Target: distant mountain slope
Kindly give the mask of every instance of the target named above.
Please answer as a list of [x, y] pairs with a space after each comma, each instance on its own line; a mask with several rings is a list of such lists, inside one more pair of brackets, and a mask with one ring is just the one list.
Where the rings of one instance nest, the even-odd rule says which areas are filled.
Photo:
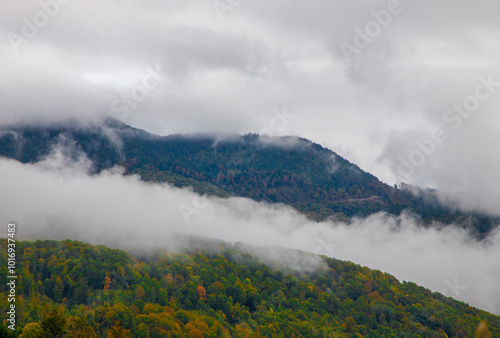
[[[142, 257], [134, 257], [122, 251], [69, 240], [55, 241], [17, 242], [16, 254], [24, 259], [19, 261], [16, 312], [18, 333], [22, 328], [23, 337], [180, 337], [448, 337], [472, 337], [479, 322], [485, 319], [494, 338], [500, 336], [500, 318], [411, 283], [401, 283], [391, 275], [359, 266], [352, 263], [288, 250], [282, 256], [299, 255], [306, 261], [313, 258], [324, 262], [315, 271], [303, 273], [287, 267], [272, 268], [246, 250], [262, 251], [262, 248], [251, 248], [214, 241], [190, 239], [188, 252], [180, 254], [161, 252]], [[0, 293], [8, 294], [6, 240], [0, 238]], [[9, 303], [5, 297], [0, 298], [0, 311], [6, 314]], [[7, 337], [13, 336], [6, 327], [5, 322], [0, 325], [0, 336]]]
[[93, 161], [95, 172], [117, 165], [123, 165], [131, 174], [138, 173], [145, 181], [168, 182], [178, 187], [191, 186], [198, 192], [226, 196], [237, 196], [248, 197], [258, 201], [288, 204], [314, 220], [323, 220], [329, 217], [346, 221], [353, 216], [363, 217], [381, 211], [397, 215], [406, 210], [418, 214], [426, 224], [435, 221], [446, 223], [456, 222], [471, 228], [480, 234], [488, 232], [498, 222], [498, 218], [476, 213], [464, 213], [455, 208], [442, 205], [434, 192], [428, 190], [415, 194], [408, 189], [400, 189], [386, 185], [373, 176], [331, 151], [305, 139], [289, 137], [269, 138], [253, 134], [217, 136], [209, 134], [157, 136], [131, 127], [114, 120], [108, 120], [100, 125], [81, 125], [77, 123], [69, 123], [62, 125], [5, 127], [0, 132], [0, 156], [10, 157], [23, 162], [37, 162], [44, 158], [57, 146], [76, 159], [79, 153], [84, 153]]

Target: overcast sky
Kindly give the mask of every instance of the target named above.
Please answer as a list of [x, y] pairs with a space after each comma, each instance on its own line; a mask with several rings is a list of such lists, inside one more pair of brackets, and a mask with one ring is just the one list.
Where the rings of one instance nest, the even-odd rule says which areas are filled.
[[[305, 137], [333, 150], [391, 185], [402, 181], [437, 188], [446, 193], [458, 192], [463, 205], [500, 214], [500, 183], [500, 4], [499, 0], [375, 1], [152, 0], [148, 1], [118, 0], [51, 0], [31, 1], [3, 0], [0, 21], [0, 123], [62, 121], [70, 118], [93, 120], [108, 115], [157, 134], [197, 132], [254, 132]], [[95, 177], [59, 175], [46, 169], [64, 160], [53, 157], [34, 167], [0, 159], [0, 217], [3, 224], [15, 218], [24, 237], [64, 238], [73, 234], [75, 238], [119, 246], [135, 238], [137, 225], [144, 221], [145, 239], [162, 240], [177, 229], [257, 244], [273, 244], [322, 253], [381, 269], [500, 314], [498, 255], [500, 232], [492, 233], [489, 245], [471, 242], [463, 232], [452, 227], [442, 231], [418, 229], [412, 220], [375, 215], [366, 221], [355, 221], [351, 227], [330, 223], [313, 224], [288, 207], [263, 205], [244, 199], [215, 200], [188, 226], [179, 213], [179, 203], [192, 203], [197, 196], [185, 190], [149, 185], [116, 173], [104, 173]], [[86, 165], [84, 161], [68, 165], [77, 171]], [[392, 229], [401, 220], [402, 231]]]
[[[392, 1], [285, 1], [237, 0], [79, 1], [59, 0], [25, 1], [6, 0], [0, 15], [0, 122], [7, 123], [27, 119], [31, 121], [75, 117], [82, 119], [101, 114], [112, 115], [129, 124], [160, 134], [179, 132], [215, 131], [244, 133], [265, 131], [280, 135], [291, 134], [308, 138], [330, 148], [390, 184], [402, 181], [449, 190], [457, 189], [474, 193], [500, 190], [498, 146], [500, 139], [500, 20], [500, 2], [494, 0]], [[428, 154], [423, 156], [415, 142], [426, 140]], [[480, 99], [469, 98], [484, 81], [490, 85], [479, 89]], [[470, 108], [450, 112], [443, 116], [456, 103]], [[440, 142], [431, 139], [437, 128], [441, 128]], [[489, 196], [480, 203], [494, 209], [488, 202], [493, 196]], [[475, 197], [470, 197], [470, 204], [479, 203]]]

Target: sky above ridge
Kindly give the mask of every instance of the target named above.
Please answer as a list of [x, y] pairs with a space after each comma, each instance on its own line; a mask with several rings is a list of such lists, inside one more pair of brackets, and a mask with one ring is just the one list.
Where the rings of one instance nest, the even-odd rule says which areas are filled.
[[500, 157], [496, 146], [500, 143], [500, 20], [500, 3], [496, 1], [445, 0], [440, 2], [403, 0], [351, 2], [343, 1], [263, 1], [259, 0], [153, 1], [91, 1], [46, 0], [26, 2], [7, 0], [0, 14], [0, 98], [0, 123], [51, 121], [70, 118], [91, 119], [105, 115], [113, 116], [128, 124], [160, 134], [206, 131], [243, 133], [250, 132], [306, 137], [331, 149], [390, 184], [404, 182], [464, 193], [464, 204], [494, 211], [498, 205]]
[[[84, 1], [56, 0], [24, 1], [4, 0], [0, 15], [0, 125], [22, 122], [49, 123], [72, 119], [95, 122], [108, 115], [131, 125], [158, 134], [201, 132], [240, 133], [254, 132], [272, 136], [293, 135], [307, 138], [332, 150], [389, 184], [404, 182], [440, 189], [444, 197], [452, 195], [465, 207], [500, 214], [500, 110], [500, 2], [496, 0], [349, 1], [177, 0], [88, 0]], [[365, 220], [356, 220], [350, 225], [332, 222], [314, 223], [287, 206], [260, 204], [247, 199], [208, 199], [190, 223], [179, 212], [179, 205], [198, 205], [198, 196], [187, 190], [146, 184], [135, 177], [112, 171], [89, 177], [85, 171], [86, 159], [68, 165], [60, 150], [37, 165], [24, 165], [0, 158], [0, 224], [16, 219], [23, 238], [73, 238], [127, 249], [145, 243], [164, 245], [172, 232], [178, 231], [261, 245], [278, 245], [327, 255], [376, 268], [500, 314], [500, 295], [498, 262], [500, 231], [495, 229], [487, 242], [475, 242], [461, 229], [451, 226], [442, 230], [420, 228], [411, 216], [374, 215]], [[137, 237], [137, 224], [143, 222], [143, 231]]]

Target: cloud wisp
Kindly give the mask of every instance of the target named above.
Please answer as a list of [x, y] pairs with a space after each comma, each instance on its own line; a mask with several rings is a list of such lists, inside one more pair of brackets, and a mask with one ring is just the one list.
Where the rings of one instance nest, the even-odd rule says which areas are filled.
[[[500, 214], [500, 186], [498, 146], [500, 142], [500, 41], [499, 0], [460, 1], [454, 0], [433, 1], [379, 0], [364, 2], [317, 0], [313, 4], [302, 1], [273, 2], [260, 0], [175, 1], [43, 0], [39, 2], [7, 1], [0, 12], [0, 121], [0, 125], [21, 122], [52, 124], [69, 119], [98, 122], [102, 116], [112, 115], [137, 128], [162, 135], [178, 133], [259, 133], [271, 136], [291, 135], [306, 138], [329, 148], [391, 185], [402, 181], [443, 191], [443, 199], [460, 196], [459, 206]], [[24, 165], [0, 159], [0, 214], [3, 223], [17, 219], [20, 237], [73, 238], [125, 248], [136, 248], [167, 244], [172, 233], [179, 232], [262, 245], [277, 245], [322, 253], [381, 269], [500, 314], [498, 279], [499, 234], [492, 233], [489, 244], [470, 241], [465, 233], [453, 227], [440, 230], [419, 228], [411, 217], [396, 218], [379, 215], [347, 224], [330, 222], [312, 223], [289, 207], [261, 204], [241, 198], [220, 199], [199, 197], [188, 190], [142, 183], [136, 176], [123, 177], [118, 170], [87, 176], [88, 162], [80, 156], [68, 162], [63, 150], [57, 150], [40, 165]], [[179, 209], [180, 204], [197, 207], [188, 225]], [[114, 134], [106, 134], [119, 150], [121, 144]], [[407, 165], [401, 173], [401, 157]]]
[[[395, 217], [379, 214], [363, 219], [354, 220], [349, 224], [330, 222], [317, 223], [310, 221], [290, 207], [260, 203], [244, 198], [199, 197], [189, 189], [179, 189], [164, 185], [145, 183], [136, 176], [125, 176], [117, 169], [90, 176], [76, 164], [60, 171], [67, 163], [53, 155], [40, 164], [21, 164], [15, 161], [0, 159], [0, 197], [3, 202], [0, 206], [0, 222], [6, 224], [14, 219], [18, 225], [18, 239], [74, 239], [134, 251], [145, 251], [158, 247], [177, 249], [172, 239], [177, 233], [214, 238], [231, 242], [240, 242], [261, 246], [277, 246], [312, 252], [350, 261], [391, 273], [401, 280], [408, 280], [500, 315], [500, 287], [497, 282], [500, 278], [497, 259], [500, 253], [500, 231], [492, 233], [486, 242], [472, 241], [463, 230], [451, 227], [441, 229], [419, 227], [416, 220], [409, 216]], [[204, 207], [186, 223], [179, 209], [180, 204], [191, 204], [193, 200]], [[288, 263], [271, 249], [267, 260], [282, 264]], [[312, 269], [317, 262], [310, 261]]]
[[[0, 15], [0, 74], [0, 124], [23, 121], [57, 121], [65, 118], [88, 119], [100, 114], [109, 114], [137, 127], [159, 134], [205, 132], [286, 134], [304, 137], [333, 149], [391, 185], [402, 180], [397, 167], [399, 156], [419, 164], [404, 180], [409, 183], [449, 190], [464, 182], [463, 190], [478, 194], [493, 181], [498, 188], [498, 163], [490, 160], [497, 147], [500, 124], [497, 109], [500, 97], [497, 92], [466, 120], [465, 116], [475, 109], [475, 102], [465, 100], [476, 89], [478, 78], [491, 76], [498, 84], [500, 64], [499, 22], [497, 16], [500, 4], [497, 0], [465, 1], [445, 0], [437, 4], [433, 1], [378, 0], [362, 3], [318, 0], [314, 5], [296, 0], [286, 2], [250, 1], [166, 1], [140, 2], [44, 0], [32, 3], [11, 1], [5, 4]], [[433, 137], [432, 131], [443, 126], [443, 114], [456, 104], [468, 105], [469, 109], [447, 113], [450, 127], [464, 123], [442, 146], [442, 136]], [[413, 143], [430, 138], [439, 149], [423, 163], [422, 156], [412, 154], [420, 149]], [[479, 175], [474, 168], [455, 169], [464, 160], [495, 167]], [[484, 201], [490, 210], [494, 204], [489, 196]], [[278, 115], [272, 113], [275, 108], [281, 109]], [[477, 92], [484, 98], [486, 91]]]

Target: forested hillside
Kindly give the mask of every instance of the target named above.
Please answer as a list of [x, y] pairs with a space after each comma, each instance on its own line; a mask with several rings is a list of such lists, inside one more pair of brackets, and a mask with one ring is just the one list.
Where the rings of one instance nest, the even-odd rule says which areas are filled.
[[[500, 336], [500, 318], [411, 283], [400, 283], [391, 275], [338, 260], [305, 254], [307, 259], [321, 260], [325, 263], [308, 273], [287, 268], [273, 269], [238, 246], [217, 242], [208, 245], [196, 240], [188, 253], [155, 252], [141, 257], [134, 257], [122, 251], [68, 240], [55, 241], [17, 242], [18, 271], [17, 300], [17, 334], [22, 328], [22, 337], [285, 337], [471, 337], [481, 320], [487, 320], [492, 336]], [[0, 248], [0, 291], [7, 294], [7, 259], [6, 240], [2, 238]], [[9, 304], [3, 296], [0, 302], [0, 311], [5, 314]], [[2, 329], [3, 337], [16, 336], [7, 329], [5, 320]]]
[[461, 224], [480, 234], [486, 233], [500, 222], [500, 218], [473, 212], [463, 212], [452, 206], [440, 203], [435, 190], [401, 189], [389, 186], [330, 150], [304, 139], [288, 137], [276, 138], [263, 137], [255, 134], [218, 136], [202, 134], [198, 135], [174, 135], [163, 137], [155, 136], [113, 120], [107, 120], [103, 125], [83, 126], [75, 122], [57, 126], [29, 126], [5, 127], [0, 134], [0, 156], [10, 157], [25, 163], [41, 161], [57, 147], [64, 150], [67, 155], [76, 159], [83, 152], [93, 163], [93, 171], [97, 172], [115, 165], [123, 165], [129, 174], [140, 174], [145, 181], [167, 182], [179, 187], [192, 186], [196, 192], [222, 196], [240, 196], [273, 203], [284, 203], [292, 206], [312, 219], [321, 220], [331, 217], [345, 221], [354, 216], [362, 217], [382, 211], [397, 215], [406, 210], [418, 214], [427, 225], [435, 221]]

